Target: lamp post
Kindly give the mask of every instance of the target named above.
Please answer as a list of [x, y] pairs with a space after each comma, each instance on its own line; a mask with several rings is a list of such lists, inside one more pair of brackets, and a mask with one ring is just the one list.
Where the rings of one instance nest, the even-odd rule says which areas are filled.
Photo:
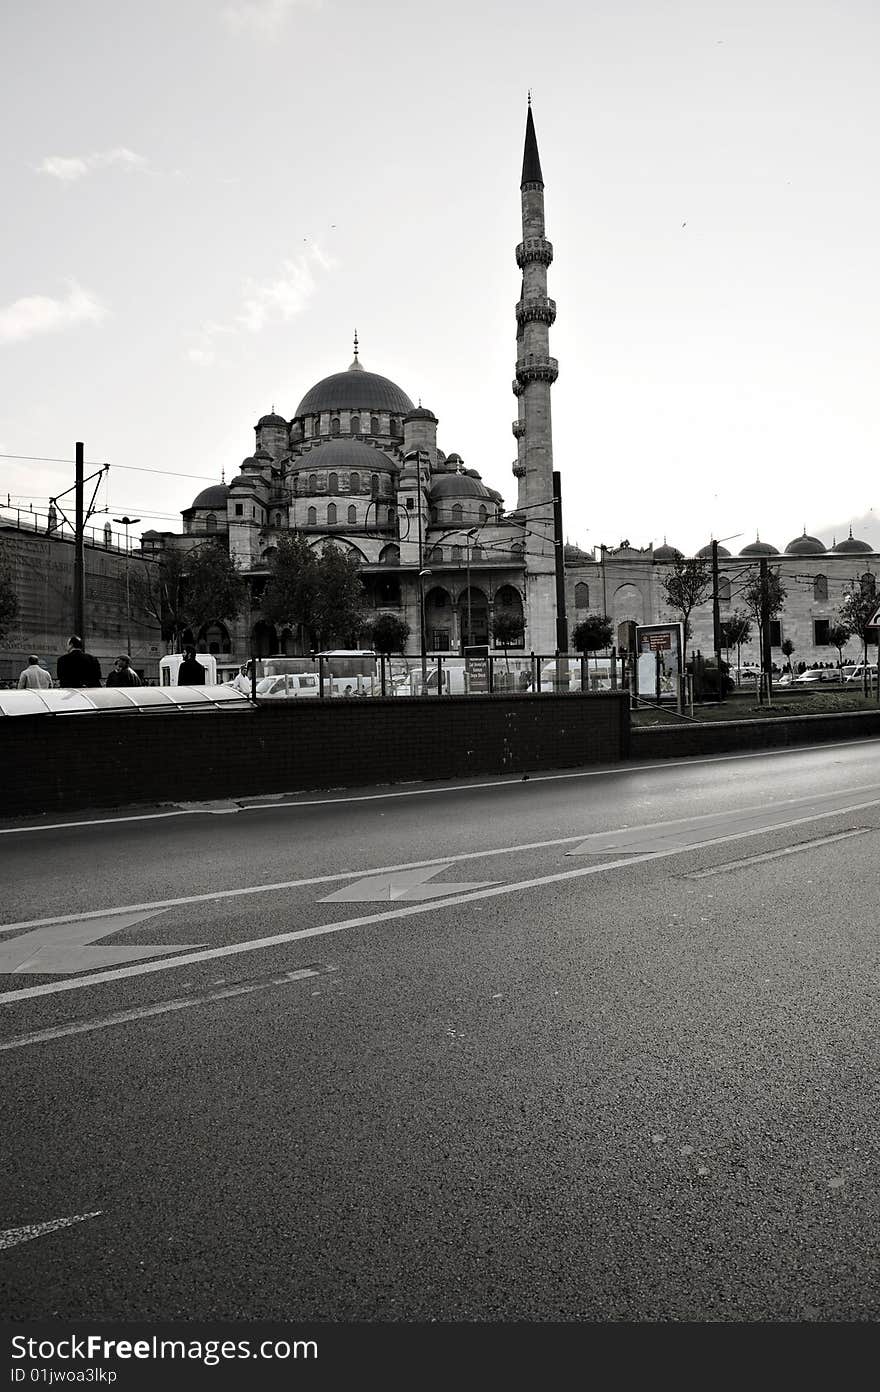
[[422, 681], [422, 695], [427, 693], [427, 666], [424, 588], [423, 582], [424, 578], [432, 575], [432, 570], [420, 568], [418, 574], [419, 621], [420, 633], [420, 650]]
[[139, 522], [141, 518], [134, 518], [124, 515], [123, 517], [112, 519], [117, 523], [125, 526], [126, 550], [125, 581], [127, 630], [127, 654], [131, 659], [131, 627], [130, 604], [130, 560], [129, 527]]
[[[718, 684], [718, 698], [719, 702], [723, 701], [723, 686], [721, 668], [721, 630], [720, 621], [718, 556], [719, 539], [713, 538], [711, 544], [712, 590], [713, 628], [713, 643]], [[721, 539], [723, 541], [737, 539], [743, 534], [735, 534]]]
[[467, 545], [466, 550], [466, 579], [467, 601], [467, 635], [465, 647], [472, 645], [471, 584], [471, 548], [472, 542], [481, 528], [476, 527], [469, 530], [466, 534]]

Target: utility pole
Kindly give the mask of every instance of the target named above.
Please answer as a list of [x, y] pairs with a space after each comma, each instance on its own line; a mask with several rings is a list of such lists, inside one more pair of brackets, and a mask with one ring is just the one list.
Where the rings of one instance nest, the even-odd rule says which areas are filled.
[[127, 514], [122, 517], [112, 519], [118, 523], [125, 526], [126, 552], [125, 575], [126, 611], [127, 629], [127, 654], [131, 659], [131, 618], [130, 595], [130, 554], [129, 527], [139, 522], [141, 518], [131, 518]]
[[556, 650], [565, 654], [568, 650], [568, 626], [566, 608], [564, 565], [564, 551], [562, 525], [561, 486], [561, 473], [555, 470], [552, 475], [553, 487], [553, 509], [556, 579]]
[[761, 645], [761, 660], [762, 672], [766, 680], [767, 699], [769, 704], [771, 696], [771, 660], [768, 563], [766, 556], [762, 556], [759, 563], [760, 583]]
[[84, 446], [82, 442], [75, 442], [75, 495], [74, 608], [74, 631], [84, 642], [85, 616], [84, 578], [85, 571], [84, 558]]
[[724, 689], [721, 666], [721, 642], [719, 596], [718, 549], [718, 541], [713, 539], [711, 544], [712, 586], [713, 640], [718, 687], [717, 692], [719, 702], [723, 700]]

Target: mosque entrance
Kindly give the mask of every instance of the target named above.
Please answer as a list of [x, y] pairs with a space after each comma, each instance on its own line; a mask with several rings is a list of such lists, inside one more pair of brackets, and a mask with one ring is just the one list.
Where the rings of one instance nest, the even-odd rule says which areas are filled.
[[460, 597], [458, 603], [460, 644], [462, 653], [467, 646], [484, 645], [489, 643], [488, 604], [487, 596], [480, 590], [473, 587], [469, 590], [465, 590]]

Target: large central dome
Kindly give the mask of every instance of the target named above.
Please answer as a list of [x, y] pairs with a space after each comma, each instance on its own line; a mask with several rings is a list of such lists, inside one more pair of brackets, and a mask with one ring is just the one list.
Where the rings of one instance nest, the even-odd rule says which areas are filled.
[[402, 389], [386, 377], [364, 370], [356, 357], [349, 370], [331, 375], [316, 384], [306, 393], [295, 413], [296, 418], [323, 411], [345, 409], [369, 411], [386, 411], [403, 416], [414, 409], [413, 403]]

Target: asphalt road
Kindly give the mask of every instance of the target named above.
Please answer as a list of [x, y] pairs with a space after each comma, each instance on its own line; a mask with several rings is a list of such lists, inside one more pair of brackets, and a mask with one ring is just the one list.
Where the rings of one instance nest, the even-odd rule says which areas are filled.
[[874, 1321], [880, 1316], [878, 1129], [880, 745], [872, 741], [746, 756], [284, 799], [0, 825], [4, 915], [0, 931], [0, 1040], [5, 1151], [0, 1219], [0, 1272], [7, 1318], [362, 1321]]

